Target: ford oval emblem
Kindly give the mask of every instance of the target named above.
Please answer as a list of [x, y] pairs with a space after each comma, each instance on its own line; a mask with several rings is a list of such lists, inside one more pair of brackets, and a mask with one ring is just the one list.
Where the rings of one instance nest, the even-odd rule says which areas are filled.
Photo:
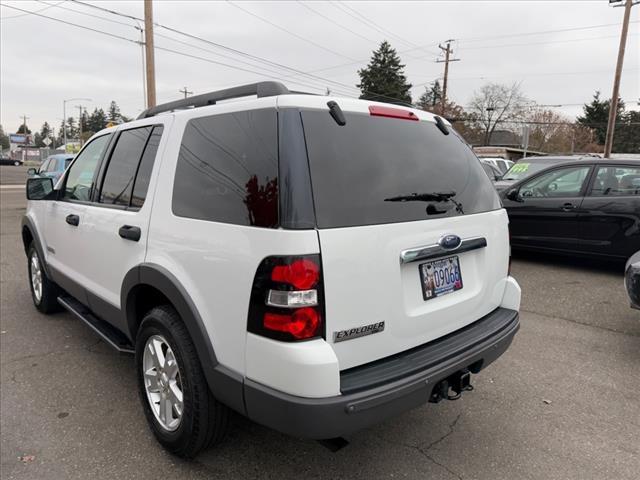
[[449, 234], [444, 236], [439, 240], [438, 244], [444, 249], [449, 250], [453, 250], [457, 249], [460, 245], [462, 241], [460, 237], [452, 234]]

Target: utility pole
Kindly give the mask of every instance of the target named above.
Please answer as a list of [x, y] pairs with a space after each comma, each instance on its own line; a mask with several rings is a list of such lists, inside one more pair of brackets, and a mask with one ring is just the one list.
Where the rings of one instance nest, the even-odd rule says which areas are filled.
[[181, 90], [178, 91], [184, 94], [184, 95], [185, 100], [188, 96], [189, 95], [193, 94], [193, 92], [192, 91], [188, 91], [186, 86]]
[[444, 77], [443, 82], [443, 92], [441, 100], [441, 114], [445, 113], [446, 102], [447, 96], [448, 76], [448, 72], [449, 62], [460, 61], [460, 59], [455, 59], [449, 58], [453, 52], [451, 48], [451, 43], [454, 39], [450, 39], [445, 42], [447, 47], [443, 47], [440, 43], [439, 48], [445, 52], [445, 60], [436, 59], [436, 63], [445, 63]]
[[147, 97], [147, 109], [156, 106], [155, 72], [154, 48], [153, 29], [153, 11], [152, 0], [144, 0], [145, 39], [146, 69]]
[[84, 108], [80, 105], [76, 105], [76, 109], [77, 107], [79, 110], [78, 128], [79, 134], [79, 139], [80, 147], [82, 147], [82, 108]]
[[620, 40], [617, 62], [614, 80], [613, 90], [611, 99], [604, 153], [604, 158], [610, 158], [613, 142], [618, 103], [620, 82], [624, 58], [631, 8], [633, 4], [632, 0], [626, 0], [622, 29]]

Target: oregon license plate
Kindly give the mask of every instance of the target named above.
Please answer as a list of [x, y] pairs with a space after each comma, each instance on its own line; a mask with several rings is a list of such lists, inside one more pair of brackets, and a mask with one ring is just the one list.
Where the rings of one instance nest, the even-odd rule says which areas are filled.
[[424, 301], [445, 295], [463, 288], [461, 273], [458, 256], [450, 257], [425, 263], [419, 266]]

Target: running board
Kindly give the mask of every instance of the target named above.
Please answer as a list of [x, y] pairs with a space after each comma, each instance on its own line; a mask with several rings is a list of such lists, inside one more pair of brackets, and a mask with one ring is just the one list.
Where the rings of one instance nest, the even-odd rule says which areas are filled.
[[97, 334], [109, 345], [119, 352], [125, 354], [134, 354], [135, 350], [125, 335], [109, 324], [93, 315], [88, 308], [70, 296], [61, 296], [57, 298], [58, 303], [75, 316], [82, 321]]

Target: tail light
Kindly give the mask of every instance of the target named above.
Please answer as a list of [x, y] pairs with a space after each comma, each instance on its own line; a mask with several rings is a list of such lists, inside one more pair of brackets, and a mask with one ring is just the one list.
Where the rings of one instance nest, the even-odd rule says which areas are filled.
[[324, 301], [320, 255], [305, 255], [303, 256], [274, 256], [265, 258], [258, 267], [252, 288], [248, 318], [248, 331], [263, 336], [283, 341], [297, 341], [320, 337], [324, 337]]

